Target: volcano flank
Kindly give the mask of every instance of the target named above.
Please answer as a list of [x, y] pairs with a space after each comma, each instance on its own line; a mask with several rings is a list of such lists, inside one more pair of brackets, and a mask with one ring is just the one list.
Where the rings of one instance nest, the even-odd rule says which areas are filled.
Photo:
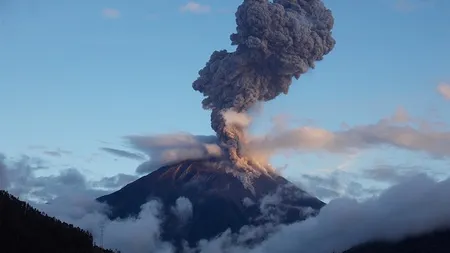
[[[248, 181], [235, 173], [235, 168], [230, 170], [218, 159], [205, 159], [201, 160], [188, 160], [163, 167], [127, 185], [114, 193], [98, 198], [99, 202], [107, 203], [111, 209], [110, 215], [111, 219], [135, 216], [140, 212], [141, 206], [151, 200], [159, 200], [163, 205], [162, 239], [174, 243], [179, 249], [184, 241], [188, 242], [190, 246], [194, 246], [200, 239], [210, 239], [229, 229], [233, 232], [238, 232], [243, 226], [260, 225], [268, 223], [274, 224], [287, 224], [304, 219], [311, 215], [315, 215], [320, 208], [324, 206], [323, 202], [313, 197], [294, 185], [284, 178], [274, 173], [264, 173]], [[179, 198], [188, 198], [192, 205], [192, 215], [187, 221], [183, 221], [173, 212], [173, 208]]]

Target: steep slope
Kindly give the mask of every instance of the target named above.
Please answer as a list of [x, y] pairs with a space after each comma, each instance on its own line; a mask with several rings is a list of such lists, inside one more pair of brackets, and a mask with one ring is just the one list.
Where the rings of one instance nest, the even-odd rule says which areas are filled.
[[446, 253], [450, 252], [450, 230], [441, 230], [434, 232], [408, 238], [405, 239], [399, 242], [373, 242], [360, 245], [352, 248], [343, 253], [424, 253], [428, 252], [437, 253]]
[[20, 253], [24, 252], [43, 253], [58, 253], [63, 252], [72, 253], [78, 253], [82, 252], [89, 253], [113, 253], [113, 251], [101, 249], [93, 244], [93, 237], [89, 233], [71, 225], [50, 217], [4, 191], [0, 191], [0, 252], [5, 253]]
[[[152, 199], [159, 199], [164, 205], [165, 221], [163, 225], [163, 239], [170, 241], [179, 246], [182, 240], [186, 240], [192, 246], [201, 239], [209, 239], [230, 228], [233, 232], [237, 231], [245, 225], [256, 225], [274, 219], [282, 223], [288, 223], [304, 219], [308, 212], [320, 209], [325, 204], [296, 187], [282, 177], [274, 174], [263, 174], [253, 179], [250, 187], [246, 184], [246, 180], [232, 174], [226, 169], [221, 169], [218, 165], [218, 160], [210, 159], [208, 160], [190, 160], [161, 168], [127, 185], [118, 191], [99, 198], [98, 201], [107, 203], [111, 208], [111, 218], [122, 218], [138, 214], [142, 205]], [[187, 224], [180, 225], [179, 219], [170, 211], [179, 197], [185, 197], [189, 199], [193, 207], [192, 217]]]

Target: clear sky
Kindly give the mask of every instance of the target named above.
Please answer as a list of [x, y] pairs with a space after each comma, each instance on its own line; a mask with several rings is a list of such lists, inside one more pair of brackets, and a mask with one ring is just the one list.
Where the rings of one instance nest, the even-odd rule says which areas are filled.
[[[11, 158], [23, 154], [41, 157], [53, 165], [54, 170], [68, 166], [75, 167], [95, 177], [120, 173], [132, 173], [140, 162], [113, 156], [98, 149], [102, 147], [123, 148], [122, 136], [133, 134], [153, 134], [183, 131], [199, 134], [211, 134], [209, 113], [201, 108], [201, 94], [192, 90], [191, 84], [214, 50], [231, 49], [229, 35], [235, 29], [234, 12], [241, 0], [203, 0], [183, 10], [188, 1], [117, 1], [58, 1], [7, 0], [0, 3], [0, 151]], [[438, 84], [450, 83], [450, 1], [444, 0], [366, 0], [330, 0], [326, 2], [335, 17], [334, 36], [337, 42], [336, 47], [315, 69], [294, 82], [288, 95], [279, 97], [265, 106], [264, 116], [257, 120], [262, 128], [273, 115], [287, 114], [296, 119], [307, 120], [317, 126], [331, 131], [339, 129], [344, 121], [348, 126], [372, 124], [395, 113], [398, 107], [402, 107], [411, 115], [430, 121], [437, 119], [450, 124], [450, 101], [437, 91]], [[423, 165], [423, 155], [404, 151], [383, 149], [360, 155], [338, 157], [310, 154], [296, 159], [278, 160], [280, 164], [289, 163], [288, 174], [295, 177], [299, 170], [333, 170], [341, 166], [358, 168], [372, 165], [382, 160], [404, 164]], [[427, 158], [427, 164], [449, 164], [446, 158], [435, 159]]]

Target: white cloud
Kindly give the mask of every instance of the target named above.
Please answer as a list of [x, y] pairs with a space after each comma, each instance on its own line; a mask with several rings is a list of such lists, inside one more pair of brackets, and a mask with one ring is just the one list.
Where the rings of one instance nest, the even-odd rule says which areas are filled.
[[209, 5], [205, 5], [195, 2], [192, 1], [180, 7], [180, 11], [183, 12], [188, 12], [198, 14], [208, 13], [211, 11], [211, 7]]
[[181, 223], [185, 223], [186, 222], [192, 217], [193, 213], [193, 208], [192, 204], [188, 198], [184, 197], [179, 197], [176, 201], [175, 206], [172, 207], [172, 211], [177, 217]]
[[44, 202], [51, 201], [57, 196], [71, 196], [75, 194], [83, 196], [88, 196], [92, 198], [99, 197], [119, 188], [136, 179], [138, 177], [131, 175], [121, 174], [111, 177], [104, 177], [97, 181], [88, 180], [85, 175], [75, 168], [70, 168], [59, 170], [56, 174], [46, 175], [39, 175], [48, 170], [48, 166], [45, 161], [34, 157], [23, 156], [18, 159], [7, 159], [0, 152], [0, 189], [5, 189], [12, 194], [22, 199], [31, 199]]
[[119, 18], [120, 16], [120, 11], [116, 9], [110, 8], [104, 8], [102, 11], [102, 16], [106, 18], [113, 19]]
[[395, 8], [399, 11], [403, 12], [408, 13], [415, 11], [417, 11], [421, 9], [434, 6], [434, 1], [420, 0], [396, 0], [395, 3]]
[[[450, 190], [450, 180], [437, 182], [425, 176], [421, 175], [393, 187], [385, 191], [377, 197], [361, 202], [346, 198], [335, 199], [322, 209], [318, 216], [286, 227], [266, 241], [254, 251], [259, 253], [268, 252], [290, 252], [319, 253], [340, 252], [361, 243], [373, 240], [398, 240], [408, 236], [428, 232], [441, 227], [450, 226], [450, 218], [447, 214], [450, 210], [450, 199], [444, 195]], [[406, 210], [415, 210], [412, 213]], [[343, 225], [346, 229], [342, 229]]]
[[377, 181], [386, 182], [391, 182], [398, 183], [403, 181], [418, 174], [424, 173], [427, 170], [418, 166], [392, 166], [382, 164], [384, 165], [379, 165], [369, 169], [363, 170], [363, 175], [370, 179]]
[[442, 83], [438, 85], [437, 90], [446, 100], [450, 100], [450, 84], [444, 83]]
[[[398, 184], [371, 198], [361, 202], [350, 198], [336, 198], [323, 208], [319, 214], [304, 221], [285, 226], [278, 226], [270, 223], [255, 227], [250, 226], [242, 228], [237, 234], [226, 232], [214, 239], [200, 242], [198, 249], [203, 253], [236, 253], [251, 252], [255, 253], [276, 252], [288, 252], [319, 253], [339, 252], [355, 245], [369, 241], [382, 239], [399, 240], [407, 236], [428, 232], [444, 226], [450, 226], [450, 199], [448, 195], [450, 188], [450, 178], [439, 182], [424, 175], [419, 175], [403, 180]], [[173, 252], [173, 248], [169, 243], [161, 241], [161, 225], [163, 221], [161, 214], [163, 207], [160, 202], [152, 201], [142, 206], [141, 211], [138, 217], [120, 220], [109, 221], [104, 214], [106, 207], [94, 201], [98, 193], [90, 187], [89, 181], [81, 174], [74, 169], [66, 170], [56, 176], [36, 177], [33, 172], [44, 168], [40, 163], [25, 157], [16, 163], [3, 163], [2, 171], [7, 173], [11, 189], [17, 186], [21, 189], [20, 193], [29, 193], [39, 188], [44, 192], [57, 196], [47, 204], [33, 204], [38, 208], [52, 216], [90, 231], [97, 242], [103, 241], [106, 248], [120, 249], [123, 253], [157, 252], [162, 253]], [[188, 199], [179, 198], [172, 210], [185, 219], [192, 215], [193, 207]], [[314, 184], [328, 185], [332, 188], [342, 188], [342, 184], [332, 178], [309, 177]], [[241, 243], [253, 238], [260, 238], [268, 232], [268, 239], [251, 249], [244, 247]], [[263, 209], [279, 203], [273, 194], [268, 196], [260, 204]], [[378, 170], [375, 176], [386, 179], [386, 169]], [[30, 194], [23, 194], [25, 200]], [[361, 192], [361, 185], [357, 187]], [[388, 179], [392, 176], [388, 173]], [[343, 225], [346, 229], [342, 230]]]
[[217, 144], [217, 138], [214, 136], [197, 136], [185, 133], [180, 133], [176, 134], [169, 134], [149, 136], [139, 135], [129, 136], [125, 137], [130, 143], [132, 147], [146, 154], [150, 157], [150, 160], [143, 163], [135, 170], [139, 173], [148, 173], [164, 165], [178, 162], [189, 159], [197, 159], [220, 156], [222, 151]]

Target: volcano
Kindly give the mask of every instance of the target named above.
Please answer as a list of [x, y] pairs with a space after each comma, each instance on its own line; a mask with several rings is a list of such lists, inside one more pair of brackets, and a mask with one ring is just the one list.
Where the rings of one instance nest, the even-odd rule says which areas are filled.
[[[258, 176], [250, 179], [245, 178], [245, 174], [235, 174], [235, 168], [231, 170], [225, 166], [221, 166], [221, 161], [216, 159], [204, 159], [202, 160], [188, 160], [174, 164], [165, 166], [125, 186], [121, 189], [111, 194], [100, 197], [98, 201], [109, 205], [111, 211], [109, 215], [111, 219], [133, 217], [139, 213], [142, 205], [153, 199], [158, 200], [163, 204], [164, 221], [162, 225], [162, 240], [169, 241], [179, 248], [186, 241], [190, 246], [194, 246], [200, 239], [210, 239], [229, 229], [233, 232], [237, 232], [246, 225], [261, 225], [269, 222], [287, 224], [304, 219], [311, 215], [317, 214], [318, 210], [325, 205], [322, 201], [310, 195], [275, 173], [262, 173]], [[181, 223], [180, 219], [173, 213], [173, 208], [180, 197], [188, 198], [192, 205], [192, 216], [187, 222]]]

